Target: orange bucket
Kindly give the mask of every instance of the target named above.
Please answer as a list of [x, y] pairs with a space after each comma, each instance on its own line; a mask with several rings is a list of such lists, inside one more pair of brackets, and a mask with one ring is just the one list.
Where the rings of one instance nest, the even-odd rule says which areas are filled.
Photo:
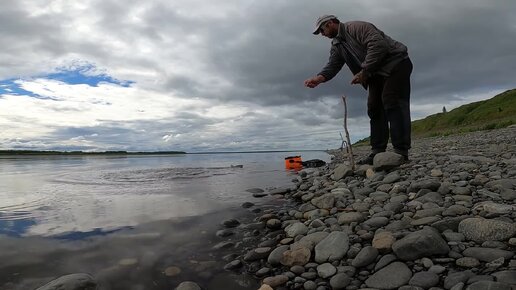
[[285, 158], [285, 165], [286, 169], [293, 169], [297, 170], [302, 169], [302, 161], [301, 156], [291, 156]]

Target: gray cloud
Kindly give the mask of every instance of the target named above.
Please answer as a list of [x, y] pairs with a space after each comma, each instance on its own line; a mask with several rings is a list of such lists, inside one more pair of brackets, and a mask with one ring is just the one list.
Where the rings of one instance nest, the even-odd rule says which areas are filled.
[[[342, 112], [341, 95], [348, 95], [349, 116], [356, 121], [364, 122], [367, 91], [348, 84], [351, 76], [346, 66], [334, 80], [313, 90], [302, 87], [303, 80], [317, 73], [327, 60], [330, 45], [329, 40], [310, 34], [316, 16], [327, 13], [336, 14], [342, 21], [355, 20], [371, 21], [390, 36], [406, 44], [414, 65], [412, 84], [412, 102], [414, 106], [433, 105], [437, 108], [471, 101], [476, 96], [513, 87], [516, 74], [512, 64], [516, 63], [516, 20], [513, 16], [516, 6], [514, 1], [462, 0], [444, 3], [429, 0], [419, 1], [398, 0], [394, 1], [270, 1], [249, 2], [233, 1], [220, 3], [198, 0], [188, 4], [172, 3], [168, 1], [85, 1], [85, 8], [64, 7], [62, 12], [51, 11], [30, 17], [33, 10], [13, 0], [3, 3], [0, 12], [0, 46], [0, 80], [22, 76], [29, 76], [54, 69], [50, 65], [73, 59], [89, 61], [105, 69], [116, 78], [133, 80], [138, 87], [187, 99], [201, 99], [213, 104], [239, 104], [251, 108], [247, 114], [234, 125], [240, 133], [201, 138], [187, 137], [195, 132], [200, 136], [208, 136], [218, 122], [215, 118], [203, 116], [196, 108], [178, 115], [174, 120], [131, 122], [125, 124], [104, 122], [97, 128], [82, 128], [86, 132], [97, 130], [99, 135], [92, 139], [99, 148], [116, 147], [150, 149], [171, 146], [203, 149], [227, 147], [229, 143], [259, 147], [268, 139], [281, 140], [282, 132], [271, 130], [270, 126], [302, 133], [336, 130], [341, 126]], [[88, 134], [79, 132], [80, 128], [60, 128], [51, 138], [71, 138]], [[162, 136], [182, 134], [183, 141], [163, 143]], [[273, 117], [260, 113], [253, 116], [252, 108], [282, 115]], [[290, 146], [289, 141], [267, 142], [272, 147]], [[81, 25], [92, 33], [74, 31]], [[413, 114], [415, 118], [425, 117], [426, 111]], [[315, 134], [311, 144], [322, 144]]]

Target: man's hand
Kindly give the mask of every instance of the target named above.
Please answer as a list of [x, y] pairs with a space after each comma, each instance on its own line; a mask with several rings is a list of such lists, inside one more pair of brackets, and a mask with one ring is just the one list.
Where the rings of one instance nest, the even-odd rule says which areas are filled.
[[304, 85], [309, 88], [314, 88], [320, 84], [321, 83], [325, 81], [325, 79], [323, 76], [319, 75], [308, 79], [304, 81]]
[[367, 78], [366, 74], [363, 73], [363, 71], [361, 71], [355, 75], [351, 81], [351, 84], [360, 84], [365, 85], [367, 82]]

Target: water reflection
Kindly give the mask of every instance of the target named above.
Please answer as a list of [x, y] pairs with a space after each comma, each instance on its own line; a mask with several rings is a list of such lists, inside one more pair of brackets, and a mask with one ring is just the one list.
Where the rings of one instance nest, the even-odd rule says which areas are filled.
[[[4, 236], [0, 237], [0, 289], [34, 289], [59, 276], [71, 273], [85, 272], [91, 274], [101, 285], [100, 290], [135, 289], [172, 289], [184, 280], [194, 280], [208, 289], [257, 289], [257, 281], [249, 277], [240, 277], [222, 270], [226, 261], [222, 260], [223, 256], [232, 252], [231, 248], [213, 251], [213, 246], [223, 240], [214, 234], [221, 226], [217, 223], [225, 218], [236, 217], [251, 222], [249, 213], [239, 208], [232, 208], [231, 210], [194, 217], [180, 218], [143, 224], [136, 228], [121, 229], [107, 234], [89, 236], [73, 237], [74, 241], [36, 237], [17, 238]], [[229, 239], [240, 242], [243, 237], [240, 231]], [[167, 273], [166, 268], [175, 267], [181, 270], [171, 273]], [[217, 288], [225, 284], [226, 288]]]
[[[212, 250], [213, 246], [222, 240], [214, 234], [220, 227], [220, 221], [229, 218], [251, 219], [253, 215], [239, 206], [245, 201], [277, 203], [272, 197], [255, 200], [246, 188], [290, 186], [293, 172], [285, 171], [283, 153], [264, 154], [234, 154], [213, 156], [205, 155], [175, 157], [157, 156], [118, 158], [85, 157], [0, 159], [0, 289], [34, 289], [60, 276], [72, 273], [89, 273], [101, 282], [101, 290], [134, 289], [172, 289], [183, 280], [197, 280], [207, 289], [258, 289], [255, 279], [222, 271], [225, 261], [221, 258], [232, 250]], [[323, 152], [308, 154], [305, 159], [316, 158], [327, 160], [328, 156]], [[230, 238], [244, 248], [242, 232]], [[167, 275], [166, 268], [177, 267], [182, 271], [176, 275]], [[243, 168], [230, 167], [235, 164], [243, 164]]]

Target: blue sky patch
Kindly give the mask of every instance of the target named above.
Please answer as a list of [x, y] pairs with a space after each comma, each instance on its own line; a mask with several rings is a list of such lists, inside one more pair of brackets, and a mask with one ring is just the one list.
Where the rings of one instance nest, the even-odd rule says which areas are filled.
[[[135, 82], [129, 81], [119, 80], [99, 71], [93, 64], [85, 64], [78, 66], [74, 66], [66, 68], [57, 68], [57, 72], [44, 75], [37, 75], [25, 79], [33, 79], [40, 78], [54, 80], [73, 85], [80, 84], [84, 84], [95, 87], [102, 83], [110, 83], [125, 87], [128, 87]], [[0, 80], [0, 94], [21, 95], [27, 95], [33, 97], [47, 99], [47, 97], [40, 96], [24, 89], [17, 82], [21, 78], [11, 78], [11, 79]]]

